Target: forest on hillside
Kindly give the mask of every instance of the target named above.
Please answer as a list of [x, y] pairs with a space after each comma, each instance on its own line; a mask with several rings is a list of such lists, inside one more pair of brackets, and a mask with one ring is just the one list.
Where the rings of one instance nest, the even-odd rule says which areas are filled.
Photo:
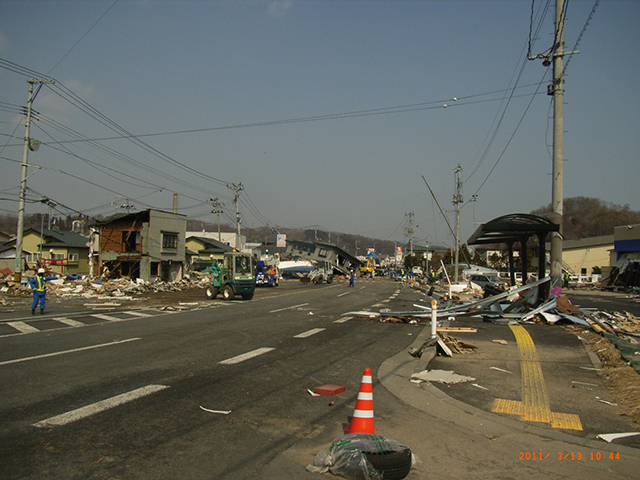
[[[628, 204], [623, 206], [612, 204], [599, 199], [586, 197], [571, 197], [563, 200], [563, 215], [579, 238], [585, 238], [606, 235], [612, 235], [614, 227], [633, 224], [640, 224], [640, 211], [632, 211]], [[541, 215], [552, 212], [552, 206], [550, 204], [530, 212], [535, 215]]]

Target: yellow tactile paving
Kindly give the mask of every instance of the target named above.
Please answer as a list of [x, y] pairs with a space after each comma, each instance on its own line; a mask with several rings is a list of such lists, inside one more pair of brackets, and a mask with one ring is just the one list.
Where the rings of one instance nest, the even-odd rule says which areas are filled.
[[550, 408], [548, 396], [541, 367], [538, 358], [534, 342], [525, 328], [520, 325], [512, 325], [510, 327], [516, 339], [520, 354], [522, 386], [522, 401], [499, 399], [495, 400], [492, 412], [519, 415], [523, 421], [548, 423], [554, 428], [577, 430], [582, 430], [582, 426], [578, 415], [552, 412]]

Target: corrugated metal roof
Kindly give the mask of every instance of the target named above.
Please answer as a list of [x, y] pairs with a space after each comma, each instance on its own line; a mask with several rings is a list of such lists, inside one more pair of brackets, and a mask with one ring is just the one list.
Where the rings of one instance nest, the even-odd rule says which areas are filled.
[[567, 240], [563, 241], [563, 250], [581, 248], [603, 246], [610, 245], [613, 249], [614, 241], [614, 235], [612, 234], [610, 235], [606, 235], [594, 237], [590, 237], [577, 240]]

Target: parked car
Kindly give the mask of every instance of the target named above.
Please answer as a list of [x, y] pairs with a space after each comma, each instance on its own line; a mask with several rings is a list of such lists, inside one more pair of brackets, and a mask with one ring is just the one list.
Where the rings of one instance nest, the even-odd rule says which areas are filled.
[[470, 276], [469, 282], [474, 284], [484, 289], [488, 286], [493, 289], [505, 289], [505, 283], [498, 278], [498, 277], [494, 275], [478, 274], [474, 274]]

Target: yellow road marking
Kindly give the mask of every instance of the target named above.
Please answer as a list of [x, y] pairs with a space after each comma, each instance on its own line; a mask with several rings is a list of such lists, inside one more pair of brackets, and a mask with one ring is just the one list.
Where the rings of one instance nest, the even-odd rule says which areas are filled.
[[495, 399], [493, 412], [519, 415], [523, 421], [529, 421], [547, 423], [554, 428], [577, 430], [583, 431], [579, 415], [551, 412], [548, 396], [544, 379], [533, 340], [525, 328], [520, 325], [512, 325], [510, 327], [516, 339], [520, 354], [522, 389], [522, 401], [499, 399]]

